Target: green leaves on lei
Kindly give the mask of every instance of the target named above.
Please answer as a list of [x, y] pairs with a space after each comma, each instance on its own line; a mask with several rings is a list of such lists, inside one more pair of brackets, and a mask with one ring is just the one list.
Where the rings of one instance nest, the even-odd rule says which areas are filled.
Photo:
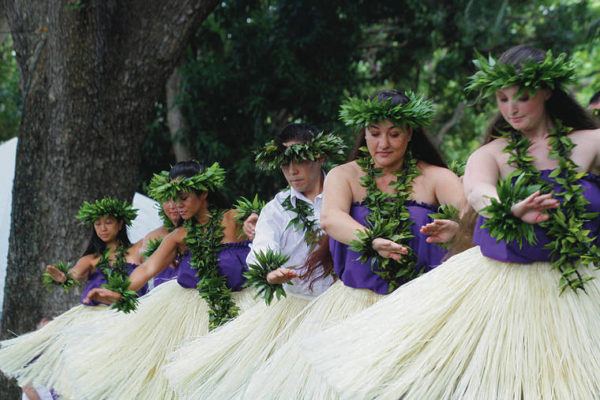
[[281, 267], [289, 260], [289, 256], [287, 256], [278, 251], [267, 249], [267, 252], [259, 251], [255, 253], [257, 263], [249, 265], [249, 270], [243, 274], [247, 278], [246, 287], [255, 287], [257, 291], [257, 296], [262, 295], [267, 305], [270, 305], [275, 295], [278, 299], [287, 296], [282, 284], [272, 284], [267, 281], [267, 275], [271, 272], [276, 270]]
[[59, 271], [65, 274], [66, 279], [63, 283], [56, 282], [48, 272], [44, 272], [42, 275], [42, 282], [46, 287], [61, 286], [64, 291], [68, 291], [74, 287], [79, 285], [79, 282], [71, 277], [68, 272], [71, 267], [68, 263], [63, 262], [59, 262], [54, 265]]
[[413, 127], [421, 127], [429, 125], [434, 113], [434, 106], [430, 101], [411, 92], [406, 92], [407, 96], [410, 100], [404, 104], [393, 105], [390, 100], [381, 101], [377, 98], [371, 99], [349, 98], [345, 103], [341, 105], [340, 114], [340, 119], [348, 126], [363, 128], [372, 123], [388, 120], [398, 124], [407, 125]]
[[126, 313], [133, 311], [137, 308], [138, 302], [138, 296], [136, 292], [129, 289], [130, 283], [128, 272], [125, 267], [126, 263], [126, 256], [128, 248], [121, 245], [117, 247], [115, 254], [115, 262], [111, 267], [110, 263], [109, 254], [109, 248], [104, 251], [96, 267], [106, 277], [107, 283], [102, 285], [102, 287], [117, 293], [121, 294], [121, 299], [112, 305], [111, 308]]
[[129, 202], [118, 200], [114, 198], [108, 197], [91, 202], [84, 201], [77, 215], [77, 219], [87, 224], [91, 225], [102, 216], [111, 216], [119, 220], [123, 220], [126, 226], [130, 226], [137, 215], [137, 210], [133, 208]]
[[148, 185], [147, 190], [148, 195], [156, 200], [159, 204], [157, 206], [158, 214], [162, 222], [164, 227], [170, 232], [175, 229], [176, 226], [173, 223], [168, 217], [164, 211], [162, 205], [166, 200], [162, 200], [153, 196], [156, 195], [160, 195], [161, 191], [159, 188], [169, 184], [169, 171], [161, 171], [160, 173], [154, 174], [150, 181]]
[[260, 215], [261, 210], [263, 209], [266, 203], [258, 198], [256, 194], [252, 200], [242, 197], [238, 200], [234, 206], [235, 214], [235, 219], [239, 224], [243, 224], [243, 223], [251, 214], [255, 213]]
[[322, 235], [319, 223], [314, 217], [314, 211], [313, 206], [306, 202], [297, 198], [294, 205], [291, 200], [291, 192], [284, 200], [282, 203], [283, 208], [288, 211], [292, 212], [296, 214], [290, 221], [286, 227], [286, 229], [291, 227], [298, 231], [304, 231], [304, 240], [312, 250], [318, 242]]
[[429, 218], [434, 219], [442, 220], [441, 219], [449, 220], [457, 222], [460, 220], [459, 211], [457, 208], [450, 204], [443, 204], [438, 207], [438, 212], [429, 214]]
[[[549, 134], [550, 157], [558, 161], [558, 166], [549, 176], [561, 186], [562, 191], [553, 195], [562, 201], [557, 209], [548, 211], [550, 219], [538, 225], [545, 229], [550, 241], [545, 247], [551, 251], [551, 266], [560, 272], [561, 276], [559, 283], [561, 293], [567, 288], [586, 291], [584, 285], [593, 277], [584, 275], [578, 269], [579, 265], [600, 264], [600, 252], [589, 232], [583, 225], [590, 220], [597, 217], [597, 213], [586, 212], [586, 207], [589, 203], [583, 195], [583, 189], [579, 182], [587, 173], [577, 171], [577, 166], [570, 158], [571, 151], [575, 146], [567, 134], [569, 132], [559, 122], [555, 121], [556, 128]], [[504, 150], [510, 154], [509, 163], [517, 168], [516, 172], [499, 183], [498, 193], [500, 197], [500, 203], [506, 203], [500, 207], [497, 201], [483, 210], [490, 216], [486, 224], [492, 236], [499, 240], [509, 240], [513, 238], [521, 243], [523, 238], [530, 244], [535, 244], [534, 228], [511, 215], [511, 206], [539, 188], [544, 192], [549, 192], [551, 189], [548, 183], [542, 180], [540, 172], [533, 166], [533, 158], [526, 153], [530, 145], [529, 139], [513, 131], [507, 137], [509, 144]], [[514, 176], [517, 176], [515, 183], [520, 185], [512, 196], [508, 194]], [[512, 218], [512, 222], [508, 224], [503, 222]], [[534, 185], [527, 189], [526, 185]]]
[[277, 145], [273, 140], [268, 142], [263, 148], [258, 151], [255, 160], [260, 168], [268, 171], [277, 169], [291, 162], [312, 161], [316, 161], [323, 158], [333, 161], [343, 158], [346, 146], [342, 139], [332, 134], [326, 134], [322, 132], [314, 136], [308, 143], [296, 143], [288, 147]]
[[519, 243], [519, 247], [522, 247], [524, 239], [527, 243], [534, 244], [537, 242], [533, 225], [524, 223], [521, 219], [512, 215], [512, 205], [524, 199], [536, 191], [541, 189], [541, 185], [531, 185], [526, 175], [516, 171], [498, 182], [497, 187], [498, 199], [492, 198], [490, 204], [484, 209], [482, 213], [490, 217], [482, 224], [482, 228], [488, 229], [490, 235], [500, 241], [505, 241], [509, 242], [516, 241]]
[[199, 192], [212, 192], [219, 189], [223, 186], [225, 177], [225, 171], [216, 162], [203, 171], [189, 178], [179, 177], [173, 180], [169, 180], [167, 175], [165, 180], [164, 171], [159, 174], [155, 174], [150, 184], [148, 193], [153, 198], [161, 203], [176, 198], [180, 192], [190, 192], [194, 191]]
[[162, 242], [162, 238], [153, 238], [155, 239], [150, 239], [146, 244], [145, 250], [142, 254], [144, 258], [145, 259], [146, 259], [152, 256], [152, 255], [158, 248]]
[[[367, 156], [357, 160], [358, 165], [362, 168], [366, 175], [361, 178], [361, 185], [367, 189], [367, 196], [363, 202], [370, 211], [367, 221], [369, 226], [365, 231], [357, 231], [355, 235], [359, 238], [350, 243], [350, 248], [361, 254], [360, 261], [365, 263], [370, 260], [372, 271], [387, 282], [390, 292], [394, 290], [401, 284], [416, 277], [423, 272], [416, 269], [416, 257], [412, 249], [406, 245], [413, 236], [411, 229], [412, 223], [409, 212], [405, 205], [412, 192], [412, 182], [419, 174], [416, 161], [407, 150], [404, 161], [404, 167], [396, 173], [396, 181], [390, 183], [396, 194], [386, 194], [377, 187], [376, 178], [382, 175], [381, 169], [376, 168], [371, 157]], [[372, 247], [372, 243], [375, 238], [384, 238], [406, 246], [409, 252], [398, 261], [381, 257]], [[361, 148], [362, 152], [368, 154], [367, 148]]]
[[231, 291], [227, 286], [226, 278], [218, 272], [218, 255], [222, 245], [223, 235], [223, 228], [221, 224], [223, 217], [223, 211], [213, 209], [209, 214], [209, 221], [204, 224], [200, 224], [195, 221], [186, 221], [184, 226], [187, 232], [185, 242], [191, 253], [190, 267], [197, 272], [199, 280], [197, 287], [199, 294], [207, 303], [209, 307], [209, 329], [215, 329], [238, 315], [239, 309], [233, 299]]
[[500, 63], [490, 56], [486, 59], [479, 53], [473, 62], [479, 71], [470, 77], [470, 81], [466, 88], [467, 91], [479, 91], [479, 97], [493, 95], [497, 90], [512, 86], [520, 86], [519, 95], [525, 91], [534, 92], [541, 88], [554, 89], [574, 80], [575, 68], [572, 62], [567, 60], [566, 53], [554, 58], [551, 51], [547, 51], [544, 61], [540, 63], [532, 60], [516, 68], [512, 65]]

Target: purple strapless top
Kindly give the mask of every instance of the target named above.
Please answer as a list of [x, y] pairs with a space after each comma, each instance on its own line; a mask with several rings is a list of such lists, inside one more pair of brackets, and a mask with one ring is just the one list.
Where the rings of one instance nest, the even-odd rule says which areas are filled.
[[[490, 258], [503, 262], [526, 263], [530, 263], [538, 261], [550, 261], [550, 251], [544, 248], [544, 247], [550, 240], [542, 228], [537, 225], [533, 225], [538, 242], [534, 245], [530, 245], [524, 242], [522, 247], [515, 241], [511, 242], [499, 241], [490, 236], [489, 231], [480, 227], [486, 219], [479, 215], [474, 232], [474, 242], [480, 246], [482, 254]], [[586, 199], [590, 202], [587, 207], [588, 212], [600, 212], [600, 176], [589, 173], [580, 180]], [[598, 244], [598, 235], [600, 232], [600, 218], [596, 218], [587, 222], [584, 227], [589, 230], [591, 235], [596, 238]], [[559, 192], [563, 189], [552, 179], [548, 177], [552, 170], [541, 170], [541, 175], [542, 179], [552, 184], [554, 191]]]
[[[246, 279], [243, 274], [247, 269], [245, 260], [250, 250], [248, 241], [233, 243], [224, 243], [218, 255], [219, 261], [218, 269], [220, 274], [226, 277], [227, 281], [227, 286], [233, 291], [240, 291]], [[189, 251], [183, 255], [178, 268], [177, 282], [184, 288], [196, 288], [199, 281], [195, 270], [190, 267], [191, 254]]]
[[[92, 302], [89, 304], [84, 304], [83, 300], [92, 289], [100, 287], [108, 282], [104, 274], [99, 269], [95, 269], [90, 275], [86, 284], [83, 290], [80, 298], [80, 302], [85, 305], [94, 306], [101, 304], [97, 302]], [[131, 263], [126, 263], [125, 268], [127, 272], [129, 276], [138, 265]], [[138, 295], [144, 295], [147, 291], [147, 285], [145, 285], [137, 291]]]
[[[360, 254], [349, 249], [347, 245], [330, 238], [330, 250], [332, 255], [335, 272], [345, 285], [354, 288], [368, 289], [379, 294], [389, 294], [388, 283], [372, 271], [370, 262], [364, 263], [359, 261]], [[438, 211], [435, 206], [408, 200], [406, 204], [413, 224], [411, 230], [414, 238], [410, 240], [409, 246], [415, 253], [417, 260], [416, 269], [428, 271], [440, 264], [446, 253], [445, 249], [435, 244], [430, 244], [425, 241], [426, 237], [418, 231], [422, 226], [432, 221], [428, 215]], [[369, 213], [368, 207], [361, 203], [353, 203], [350, 210], [350, 216], [365, 227], [367, 224], [366, 219]]]
[[177, 278], [178, 274], [178, 266], [181, 261], [182, 257], [179, 253], [175, 259], [173, 265], [170, 265], [154, 277], [153, 284], [155, 288], [161, 284], [171, 280]]

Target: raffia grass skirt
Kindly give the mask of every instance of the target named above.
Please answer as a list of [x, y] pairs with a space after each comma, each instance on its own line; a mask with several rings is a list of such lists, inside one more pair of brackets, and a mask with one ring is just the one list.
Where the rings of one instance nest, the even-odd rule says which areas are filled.
[[587, 293], [575, 293], [568, 288], [561, 296], [558, 289], [559, 275], [548, 263], [516, 264], [497, 262], [486, 257], [475, 247], [451, 258], [431, 272], [403, 286], [372, 308], [303, 342], [304, 355], [346, 399], [476, 399], [513, 400], [566, 399], [583, 400], [600, 398], [600, 275], [597, 270], [584, 270], [597, 278], [586, 284]]
[[[79, 334], [79, 344], [69, 351], [67, 368], [71, 387], [67, 388], [60, 386], [55, 388], [59, 394], [70, 393], [76, 400], [154, 399], [166, 400], [177, 398], [161, 371], [161, 367], [165, 364], [167, 355], [188, 339], [197, 337], [208, 333], [209, 317], [209, 307], [195, 289], [185, 289], [174, 280], [162, 284], [140, 299], [138, 309], [130, 314], [119, 314]], [[242, 313], [256, 303], [253, 292], [247, 290], [234, 292], [233, 297]]]
[[67, 334], [68, 328], [74, 324], [85, 324], [107, 311], [108, 307], [103, 305], [95, 306], [78, 305], [55, 318], [39, 330], [33, 331], [8, 340], [0, 342], [0, 368], [5, 375], [11, 378], [15, 378], [20, 386], [33, 385], [52, 387], [61, 379], [64, 371], [64, 349], [71, 341]]
[[272, 345], [276, 337], [285, 330], [286, 336], [279, 340], [286, 340], [302, 320], [295, 318], [309, 302], [309, 298], [289, 294], [268, 307], [262, 300], [242, 315], [207, 335], [186, 344], [169, 357], [172, 361], [165, 367], [164, 372], [181, 399], [202, 399], [221, 400], [233, 398], [251, 376], [269, 357], [273, 351]]
[[296, 318], [302, 320], [290, 335], [286, 335], [285, 331], [276, 338], [272, 345], [274, 353], [252, 376], [245, 389], [237, 398], [248, 400], [252, 399], [271, 400], [275, 399], [288, 400], [293, 399], [318, 400], [336, 399], [337, 395], [327, 383], [308, 363], [302, 356], [300, 344], [304, 338], [338, 323], [351, 316], [369, 307], [379, 300], [384, 297], [369, 290], [349, 288], [345, 286], [339, 281], [307, 306]]

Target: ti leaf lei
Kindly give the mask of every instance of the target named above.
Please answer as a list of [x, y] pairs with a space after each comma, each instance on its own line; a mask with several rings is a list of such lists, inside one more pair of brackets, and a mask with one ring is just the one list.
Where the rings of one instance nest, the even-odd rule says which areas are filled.
[[200, 224], [194, 220], [187, 221], [184, 225], [187, 231], [185, 242], [192, 255], [190, 265], [197, 273], [199, 280], [197, 287], [199, 294], [207, 303], [209, 307], [209, 329], [215, 329], [238, 315], [239, 309], [233, 300], [231, 291], [227, 286], [226, 278], [218, 272], [218, 255], [222, 246], [223, 230], [221, 223], [223, 216], [223, 210], [210, 210], [209, 215], [209, 221], [204, 224]]
[[[557, 209], [548, 211], [550, 218], [539, 225], [544, 228], [551, 241], [544, 246], [551, 251], [551, 266], [560, 272], [559, 286], [561, 293], [567, 288], [574, 290], [585, 290], [584, 283], [594, 278], [583, 274], [577, 269], [580, 264], [600, 263], [600, 251], [594, 243], [589, 230], [584, 229], [584, 224], [590, 220], [597, 217], [597, 213], [586, 212], [586, 206], [590, 203], [583, 195], [583, 189], [579, 182], [587, 173], [577, 171], [577, 166], [570, 158], [571, 152], [575, 145], [567, 135], [568, 131], [559, 121], [555, 121], [555, 128], [549, 133], [550, 157], [558, 161], [558, 167], [551, 172], [549, 177], [554, 179], [561, 187], [563, 191], [553, 194], [562, 201]], [[533, 157], [526, 153], [530, 146], [530, 140], [514, 131], [507, 134], [508, 144], [504, 151], [510, 154], [508, 162], [517, 168], [516, 172], [499, 182], [498, 193], [500, 201], [494, 201], [483, 211], [491, 216], [483, 227], [489, 227], [490, 235], [499, 240], [511, 240], [518, 239], [521, 244], [523, 238], [530, 244], [535, 244], [536, 240], [533, 226], [525, 223], [511, 215], [511, 205], [523, 199], [529, 194], [540, 189], [544, 192], [549, 192], [551, 188], [548, 183], [542, 180], [540, 172], [533, 166]], [[507, 194], [516, 175], [514, 194]], [[509, 224], [502, 225], [502, 221], [509, 220]]]
[[158, 237], [160, 238], [156, 238], [148, 240], [146, 247], [143, 253], [144, 260], [145, 259], [146, 259], [152, 256], [152, 255], [158, 248], [162, 242], [163, 238]]
[[291, 227], [299, 231], [304, 231], [304, 240], [312, 250], [318, 242], [322, 234], [319, 223], [314, 217], [314, 209], [310, 204], [300, 199], [296, 199], [295, 207], [291, 200], [291, 192], [284, 200], [282, 203], [283, 208], [288, 211], [295, 213], [295, 217], [291, 219], [286, 228], [287, 229]]
[[322, 131], [305, 143], [296, 143], [286, 147], [282, 145], [278, 145], [274, 140], [267, 142], [264, 147], [256, 153], [255, 161], [260, 168], [267, 171], [271, 171], [276, 170], [282, 166], [291, 162], [314, 161], [324, 158], [334, 161], [343, 158], [346, 147], [342, 139], [333, 134], [326, 134]]
[[129, 289], [130, 283], [128, 271], [125, 267], [126, 261], [127, 248], [123, 245], [119, 245], [116, 250], [114, 263], [111, 267], [109, 256], [110, 252], [107, 248], [103, 253], [96, 267], [106, 277], [107, 283], [102, 285], [102, 287], [120, 294], [122, 298], [112, 305], [111, 308], [126, 313], [133, 311], [137, 308], [138, 300], [136, 292]]
[[[372, 247], [373, 240], [377, 238], [385, 238], [406, 246], [413, 235], [411, 229], [412, 223], [409, 212], [405, 204], [412, 192], [412, 182], [420, 174], [417, 165], [417, 161], [408, 150], [405, 155], [403, 168], [396, 172], [396, 180], [390, 183], [396, 194], [389, 194], [382, 191], [377, 187], [376, 178], [382, 175], [381, 169], [375, 167], [373, 159], [368, 155], [357, 160], [358, 164], [366, 174], [361, 179], [361, 185], [367, 189], [367, 194], [364, 202], [370, 212], [367, 218], [368, 229], [355, 232], [358, 239], [351, 242], [349, 247], [354, 251], [361, 253], [360, 261], [365, 263], [370, 260], [372, 271], [387, 282], [390, 292], [394, 290], [402, 283], [419, 276], [422, 272], [415, 268], [416, 257], [412, 249], [408, 246], [408, 253], [398, 261], [388, 258], [381, 257]], [[361, 148], [362, 153], [368, 153], [367, 148]]]
[[266, 204], [265, 201], [259, 199], [257, 194], [251, 201], [245, 197], [239, 198], [234, 206], [235, 212], [235, 219], [239, 224], [243, 224], [246, 219], [253, 213], [259, 214]]
[[61, 286], [65, 292], [78, 285], [79, 285], [79, 282], [71, 277], [68, 272], [71, 267], [68, 263], [62, 262], [57, 262], [54, 266], [65, 275], [65, 281], [61, 283], [54, 280], [48, 272], [44, 272], [42, 276], [42, 282], [45, 286], [49, 287], [56, 286]]
[[249, 265], [249, 270], [243, 274], [247, 278], [246, 287], [255, 287], [257, 291], [257, 296], [263, 296], [267, 305], [270, 305], [275, 295], [278, 299], [287, 296], [282, 284], [272, 284], [267, 281], [267, 275], [271, 272], [276, 270], [281, 267], [289, 260], [289, 256], [285, 255], [278, 251], [267, 249], [266, 252], [260, 251], [255, 253], [257, 263]]

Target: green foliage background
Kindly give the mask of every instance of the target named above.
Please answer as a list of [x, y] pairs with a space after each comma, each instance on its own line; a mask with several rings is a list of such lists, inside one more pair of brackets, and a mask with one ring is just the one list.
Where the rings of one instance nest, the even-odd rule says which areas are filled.
[[[428, 133], [449, 161], [462, 161], [479, 145], [486, 126], [495, 111], [493, 102], [476, 105], [462, 93], [467, 78], [473, 71], [474, 51], [498, 55], [510, 46], [525, 43], [573, 55], [579, 62], [579, 81], [572, 89], [584, 106], [600, 86], [600, 1], [544, 0], [529, 1], [491, 0], [383, 0], [375, 2], [363, 0], [225, 0], [199, 28], [181, 65], [183, 90], [178, 99], [189, 126], [178, 138], [188, 145], [196, 159], [207, 162], [218, 161], [228, 170], [226, 202], [241, 195], [250, 196], [258, 192], [266, 199], [285, 184], [281, 176], [266, 176], [255, 169], [253, 151], [291, 121], [311, 122], [326, 130], [339, 132], [351, 145], [353, 134], [338, 122], [338, 105], [348, 96], [367, 95], [380, 88], [413, 89], [431, 98], [437, 104], [437, 115]], [[19, 116], [18, 75], [10, 47], [0, 47], [0, 140], [15, 135]], [[149, 121], [149, 134], [142, 150], [145, 160], [139, 187], [158, 169], [168, 169], [174, 158], [165, 119], [166, 101], [157, 103], [156, 119]]]

